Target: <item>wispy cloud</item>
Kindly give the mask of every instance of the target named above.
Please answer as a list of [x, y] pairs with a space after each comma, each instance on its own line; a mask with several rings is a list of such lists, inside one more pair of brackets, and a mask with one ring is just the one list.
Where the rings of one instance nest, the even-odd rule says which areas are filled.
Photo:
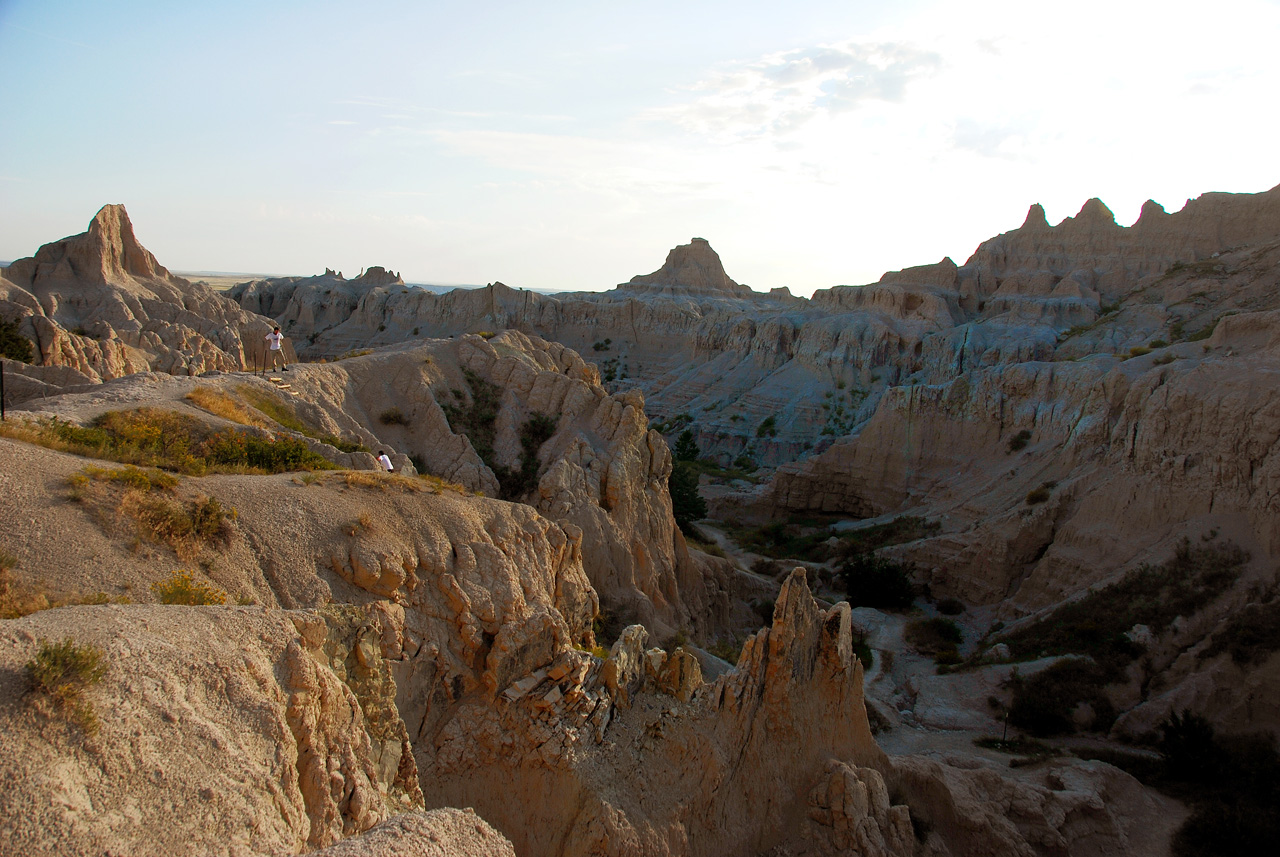
[[818, 116], [853, 111], [872, 101], [901, 103], [912, 81], [935, 74], [942, 64], [940, 55], [905, 42], [849, 42], [771, 54], [758, 60], [725, 67], [690, 88], [698, 96], [682, 104], [648, 111], [646, 119], [674, 124], [686, 130], [718, 138], [751, 138], [792, 131]]

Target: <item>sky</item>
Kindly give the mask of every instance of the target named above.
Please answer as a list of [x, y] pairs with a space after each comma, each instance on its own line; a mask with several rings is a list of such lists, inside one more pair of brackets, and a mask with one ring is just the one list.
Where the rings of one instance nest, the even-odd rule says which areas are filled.
[[1280, 0], [1037, 2], [1032, 0], [712, 2], [325, 2], [193, 2], [0, 0], [0, 260], [32, 255], [41, 244], [83, 231], [103, 203], [124, 203], [142, 243], [172, 270], [299, 274], [382, 265], [415, 282], [487, 284], [555, 290], [602, 290], [658, 268], [671, 247], [702, 236], [718, 251], [731, 278], [762, 290], [785, 285], [795, 292], [876, 281], [885, 271], [952, 258], [961, 264], [984, 239], [1020, 226], [1031, 203], [1042, 203], [1052, 224], [1076, 213], [1088, 198], [1099, 197], [1129, 226], [1148, 197], [1174, 211], [1205, 191], [1261, 192], [1278, 184]]

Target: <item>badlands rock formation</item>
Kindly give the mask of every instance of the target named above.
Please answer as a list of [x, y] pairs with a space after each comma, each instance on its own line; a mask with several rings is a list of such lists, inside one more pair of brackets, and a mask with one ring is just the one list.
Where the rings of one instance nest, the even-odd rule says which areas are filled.
[[[1280, 190], [1258, 195], [1206, 195], [1174, 215], [1148, 204], [1138, 225], [1120, 228], [1099, 201], [1054, 227], [1035, 206], [1022, 227], [985, 243], [961, 266], [948, 259], [802, 299], [736, 285], [703, 240], [674, 250], [661, 270], [601, 295], [542, 296], [501, 286], [436, 295], [408, 287], [391, 272], [255, 282], [233, 291], [238, 307], [169, 276], [135, 241], [121, 210], [105, 209], [90, 231], [6, 269], [4, 310], [25, 315], [24, 330], [82, 324], [79, 305], [141, 331], [127, 368], [164, 368], [113, 379], [112, 362], [43, 349], [26, 416], [85, 422], [107, 410], [147, 406], [183, 412], [220, 428], [236, 425], [185, 399], [198, 386], [263, 415], [249, 431], [298, 436], [293, 415], [312, 448], [344, 467], [373, 468], [369, 449], [391, 448], [399, 473], [183, 477], [169, 492], [178, 501], [212, 498], [237, 513], [219, 541], [179, 552], [131, 528], [122, 486], [87, 479], [81, 458], [0, 438], [0, 514], [18, 525], [0, 543], [21, 585], [96, 600], [127, 596], [139, 604], [66, 607], [0, 623], [5, 736], [0, 765], [10, 782], [0, 836], [28, 853], [152, 853], [194, 843], [214, 854], [414, 852], [421, 846], [527, 854], [1160, 854], [1183, 811], [1106, 764], [1059, 759], [1018, 772], [974, 749], [965, 734], [935, 750], [909, 725], [992, 719], [943, 705], [950, 676], [918, 680], [876, 657], [897, 755], [886, 756], [871, 737], [849, 607], [815, 600], [804, 570], [782, 575], [770, 623], [748, 637], [734, 670], [693, 648], [649, 648], [679, 629], [697, 643], [748, 628], [747, 601], [778, 585], [687, 548], [672, 519], [666, 484], [672, 457], [648, 417], [693, 427], [705, 451], [779, 467], [771, 481], [717, 499], [717, 515], [765, 522], [796, 513], [883, 520], [910, 513], [938, 524], [926, 537], [886, 552], [910, 560], [935, 597], [959, 596], [972, 639], [998, 619], [1015, 624], [1171, 552], [1184, 535], [1198, 545], [1235, 541], [1253, 558], [1219, 597], [1141, 638], [1146, 658], [1110, 688], [1119, 735], [1143, 737], [1171, 710], [1195, 709], [1230, 731], [1278, 727], [1276, 657], [1242, 665], [1212, 646], [1231, 619], [1275, 598], [1277, 405], [1271, 384], [1280, 332]], [[87, 694], [103, 723], [93, 737], [29, 687], [24, 666], [43, 640], [71, 637], [107, 651], [109, 676]], [[162, 362], [188, 327], [205, 342], [256, 343], [269, 320], [278, 320], [305, 354], [344, 360], [298, 366], [278, 382], [226, 373], [240, 361]], [[255, 606], [190, 608], [154, 606], [151, 585], [181, 568]], [[604, 660], [595, 648], [601, 608], [632, 621]], [[985, 685], [975, 678], [963, 705], [979, 709]]]
[[[1055, 226], [1033, 205], [1022, 226], [985, 242], [960, 266], [949, 260], [886, 274], [877, 284], [821, 290], [809, 301], [722, 285], [720, 261], [703, 241], [675, 249], [661, 270], [607, 293], [542, 296], [501, 286], [437, 296], [370, 291], [360, 310], [315, 339], [319, 353], [333, 353], [365, 341], [511, 327], [563, 342], [596, 360], [610, 389], [640, 388], [648, 411], [670, 425], [691, 426], [702, 449], [721, 460], [781, 466], [769, 485], [719, 499], [712, 511], [721, 517], [762, 521], [815, 512], [863, 519], [915, 514], [941, 524], [937, 534], [896, 552], [916, 562], [934, 594], [990, 606], [1005, 621], [1046, 609], [1145, 562], [1167, 559], [1179, 539], [1218, 532], [1241, 545], [1254, 559], [1231, 596], [1212, 607], [1198, 641], [1248, 599], [1249, 587], [1270, 587], [1277, 548], [1273, 386], [1280, 301], [1280, 188], [1259, 194], [1204, 194], [1174, 214], [1149, 201], [1136, 224], [1123, 228], [1099, 199]], [[1228, 691], [1208, 707], [1223, 724], [1247, 725], [1245, 695]], [[1215, 683], [1167, 699], [1208, 701]], [[1038, 489], [1050, 494], [1044, 504], [1026, 501]], [[1280, 720], [1265, 713], [1258, 725], [1280, 727]]]
[[716, 296], [748, 298], [753, 294], [750, 288], [735, 282], [726, 274], [719, 256], [704, 238], [693, 238], [690, 244], [677, 246], [670, 251], [662, 267], [651, 274], [634, 276], [627, 284], [621, 284], [618, 288], [633, 292], [654, 292], [667, 295]]
[[245, 368], [271, 326], [270, 320], [247, 312], [205, 287], [172, 275], [138, 241], [123, 205], [106, 205], [97, 213], [86, 232], [42, 246], [33, 257], [19, 259], [0, 272], [0, 314], [7, 320], [20, 322], [20, 330], [36, 343], [37, 365], [21, 371], [34, 379], [36, 389], [43, 383], [61, 387], [77, 383], [90, 383], [147, 370], [194, 375], [207, 371]]
[[[188, 853], [224, 854], [293, 853], [366, 830], [394, 813], [423, 807], [412, 755], [403, 739], [389, 744], [380, 737], [403, 726], [394, 709], [375, 711], [330, 669], [330, 656], [342, 664], [347, 640], [330, 637], [325, 615], [316, 613], [139, 605], [66, 608], [0, 624], [0, 673], [6, 705], [5, 738], [0, 767], [7, 786], [0, 797], [0, 843], [11, 854]], [[110, 668], [88, 700], [102, 725], [89, 737], [48, 699], [30, 697], [23, 664], [36, 656], [40, 641], [69, 638], [102, 649]], [[377, 613], [357, 611], [372, 637], [375, 657], [358, 660], [369, 681], [389, 681], [387, 665], [380, 657]]]

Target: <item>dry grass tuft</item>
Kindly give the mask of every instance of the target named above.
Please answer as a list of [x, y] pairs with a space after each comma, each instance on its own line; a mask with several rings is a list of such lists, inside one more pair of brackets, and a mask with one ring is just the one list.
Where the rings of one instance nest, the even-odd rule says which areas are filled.
[[174, 571], [170, 578], [152, 584], [151, 589], [161, 604], [198, 606], [223, 605], [227, 602], [227, 593], [218, 587], [194, 579], [190, 572], [184, 570]]
[[208, 386], [198, 386], [186, 395], [186, 399], [207, 412], [239, 424], [267, 428], [271, 427], [271, 422], [241, 402], [224, 392]]
[[128, 596], [111, 596], [104, 592], [88, 594], [77, 594], [57, 593], [43, 586], [20, 582], [14, 572], [18, 566], [18, 558], [5, 551], [0, 551], [0, 619], [14, 619], [44, 610], [73, 605], [91, 605], [115, 603], [130, 603]]
[[146, 541], [170, 546], [180, 559], [189, 560], [196, 558], [205, 546], [218, 543], [225, 544], [230, 537], [230, 521], [235, 519], [235, 509], [228, 513], [216, 499], [202, 496], [187, 502], [130, 490], [119, 499], [119, 513], [133, 521], [138, 537]]
[[379, 470], [346, 471], [341, 477], [347, 487], [373, 489], [384, 492], [396, 489], [404, 493], [418, 493], [427, 492], [438, 495], [447, 490], [466, 496], [472, 494], [464, 486], [448, 481], [436, 476], [420, 473], [416, 476], [407, 476], [400, 473], [389, 473]]

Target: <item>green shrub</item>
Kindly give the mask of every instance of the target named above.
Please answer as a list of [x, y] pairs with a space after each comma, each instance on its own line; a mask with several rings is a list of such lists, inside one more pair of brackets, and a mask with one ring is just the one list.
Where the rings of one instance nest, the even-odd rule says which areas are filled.
[[[918, 517], [904, 516], [884, 523], [858, 529], [837, 531], [831, 525], [836, 518], [810, 518], [794, 515], [784, 522], [777, 521], [756, 527], [728, 526], [728, 530], [738, 544], [751, 551], [776, 559], [790, 558], [822, 563], [833, 558], [848, 558], [886, 546], [913, 541], [937, 531], [940, 525]], [[828, 543], [834, 538], [837, 542], [834, 546]]]
[[1147, 347], [1150, 349], [1157, 349], [1167, 347], [1168, 343], [1162, 339], [1156, 339], [1150, 342], [1149, 342]]
[[1007, 449], [1008, 453], [1013, 453], [1021, 450], [1027, 446], [1032, 436], [1032, 431], [1025, 429], [1018, 432], [1010, 438], [1007, 444]]
[[907, 624], [904, 634], [905, 641], [923, 655], [937, 655], [944, 652], [955, 652], [962, 639], [962, 632], [958, 625], [950, 619], [937, 617], [927, 619], [913, 620]]
[[1049, 489], [1042, 486], [1032, 490], [1026, 495], [1025, 502], [1029, 505], [1034, 505], [1046, 502], [1050, 499], [1051, 493]]
[[756, 437], [776, 437], [777, 433], [776, 424], [776, 416], [770, 415], [761, 422], [756, 431]]
[[31, 341], [20, 333], [18, 323], [0, 319], [0, 356], [23, 363], [31, 363], [33, 359], [33, 345]]
[[[135, 466], [128, 466], [121, 468], [102, 468], [88, 465], [78, 475], [84, 478], [116, 484], [144, 492], [169, 490], [177, 486], [179, 479], [167, 472], [153, 468], [139, 468]], [[73, 475], [72, 480], [77, 480]]]
[[1144, 356], [1150, 353], [1152, 349], [1141, 346], [1135, 346], [1129, 349], [1128, 357], [1132, 358]]
[[859, 634], [855, 634], [852, 640], [852, 644], [853, 652], [859, 661], [862, 663], [864, 670], [870, 670], [874, 662], [874, 653], [864, 635]]
[[119, 511], [135, 522], [139, 537], [154, 543], [170, 545], [180, 558], [189, 559], [196, 557], [203, 546], [212, 541], [225, 541], [229, 536], [228, 524], [229, 516], [217, 499], [201, 497], [185, 503], [161, 496], [128, 493], [119, 500]]
[[1200, 653], [1201, 658], [1212, 657], [1222, 652], [1229, 652], [1234, 663], [1243, 667], [1256, 667], [1268, 660], [1273, 653], [1280, 650], [1280, 600], [1273, 600], [1263, 604], [1248, 604], [1242, 609], [1233, 613], [1224, 626], [1213, 634], [1211, 644]]
[[1090, 704], [1095, 714], [1092, 729], [1102, 730], [1108, 729], [1115, 718], [1114, 708], [1102, 690], [1110, 676], [1105, 670], [1092, 661], [1081, 659], [1059, 661], [1028, 679], [1015, 678], [1012, 682], [1013, 692], [1009, 712], [1009, 723], [1038, 737], [1045, 737], [1074, 731], [1073, 710], [1082, 702]]
[[914, 598], [914, 592], [905, 566], [868, 553], [860, 553], [852, 556], [843, 564], [837, 574], [845, 589], [850, 606], [864, 606], [888, 610], [905, 609], [910, 607]]
[[314, 452], [301, 440], [289, 437], [266, 440], [245, 433], [228, 431], [214, 434], [202, 445], [203, 456], [210, 464], [220, 468], [244, 468], [272, 473], [306, 470], [338, 469], [320, 454]]
[[1171, 850], [1175, 857], [1195, 857], [1202, 854], [1249, 855], [1269, 852], [1280, 834], [1280, 760], [1270, 735], [1216, 736], [1211, 723], [1195, 713], [1174, 711], [1161, 727], [1160, 749], [1164, 755], [1162, 768], [1154, 779], [1157, 785], [1192, 805], [1192, 813], [1175, 835]]
[[554, 433], [557, 427], [557, 419], [548, 415], [535, 412], [521, 425], [519, 433], [521, 445], [520, 467], [512, 468], [494, 464], [489, 464], [499, 481], [501, 498], [509, 500], [521, 500], [537, 486], [540, 467], [539, 452], [542, 446]]
[[194, 580], [190, 572], [181, 570], [175, 572], [166, 580], [152, 583], [151, 590], [161, 604], [193, 606], [222, 605], [226, 603], [227, 593], [219, 588], [201, 581]]
[[965, 608], [962, 602], [957, 599], [948, 597], [942, 599], [937, 602], [937, 610], [944, 615], [951, 616], [958, 615], [964, 612]]
[[336, 469], [334, 465], [292, 437], [268, 440], [235, 430], [212, 431], [210, 427], [187, 415], [153, 408], [102, 413], [87, 426], [80, 426], [55, 417], [34, 423], [6, 424], [2, 433], [14, 438], [85, 456], [150, 467], [159, 467], [193, 475], [202, 475], [210, 470], [240, 472], [247, 469], [273, 473], [292, 470]]
[[741, 653], [742, 643], [736, 637], [719, 638], [707, 647], [708, 653], [728, 663], [736, 665]]
[[79, 645], [70, 637], [58, 644], [43, 639], [39, 640], [40, 648], [35, 658], [25, 665], [32, 683], [33, 691], [51, 700], [55, 706], [68, 712], [79, 724], [85, 733], [91, 735], [98, 730], [97, 717], [90, 703], [83, 698], [84, 692], [91, 686], [100, 682], [106, 673], [107, 665], [105, 653], [97, 647], [89, 644]]
[[493, 445], [496, 419], [500, 408], [501, 390], [497, 386], [485, 380], [470, 369], [464, 369], [463, 373], [471, 391], [471, 402], [466, 404], [462, 391], [455, 389], [451, 391], [455, 399], [461, 400], [463, 404], [441, 403], [453, 433], [467, 436], [478, 455], [488, 464], [494, 457]]
[[384, 425], [394, 425], [409, 426], [409, 420], [398, 407], [392, 407], [383, 411], [378, 418], [380, 423]]

